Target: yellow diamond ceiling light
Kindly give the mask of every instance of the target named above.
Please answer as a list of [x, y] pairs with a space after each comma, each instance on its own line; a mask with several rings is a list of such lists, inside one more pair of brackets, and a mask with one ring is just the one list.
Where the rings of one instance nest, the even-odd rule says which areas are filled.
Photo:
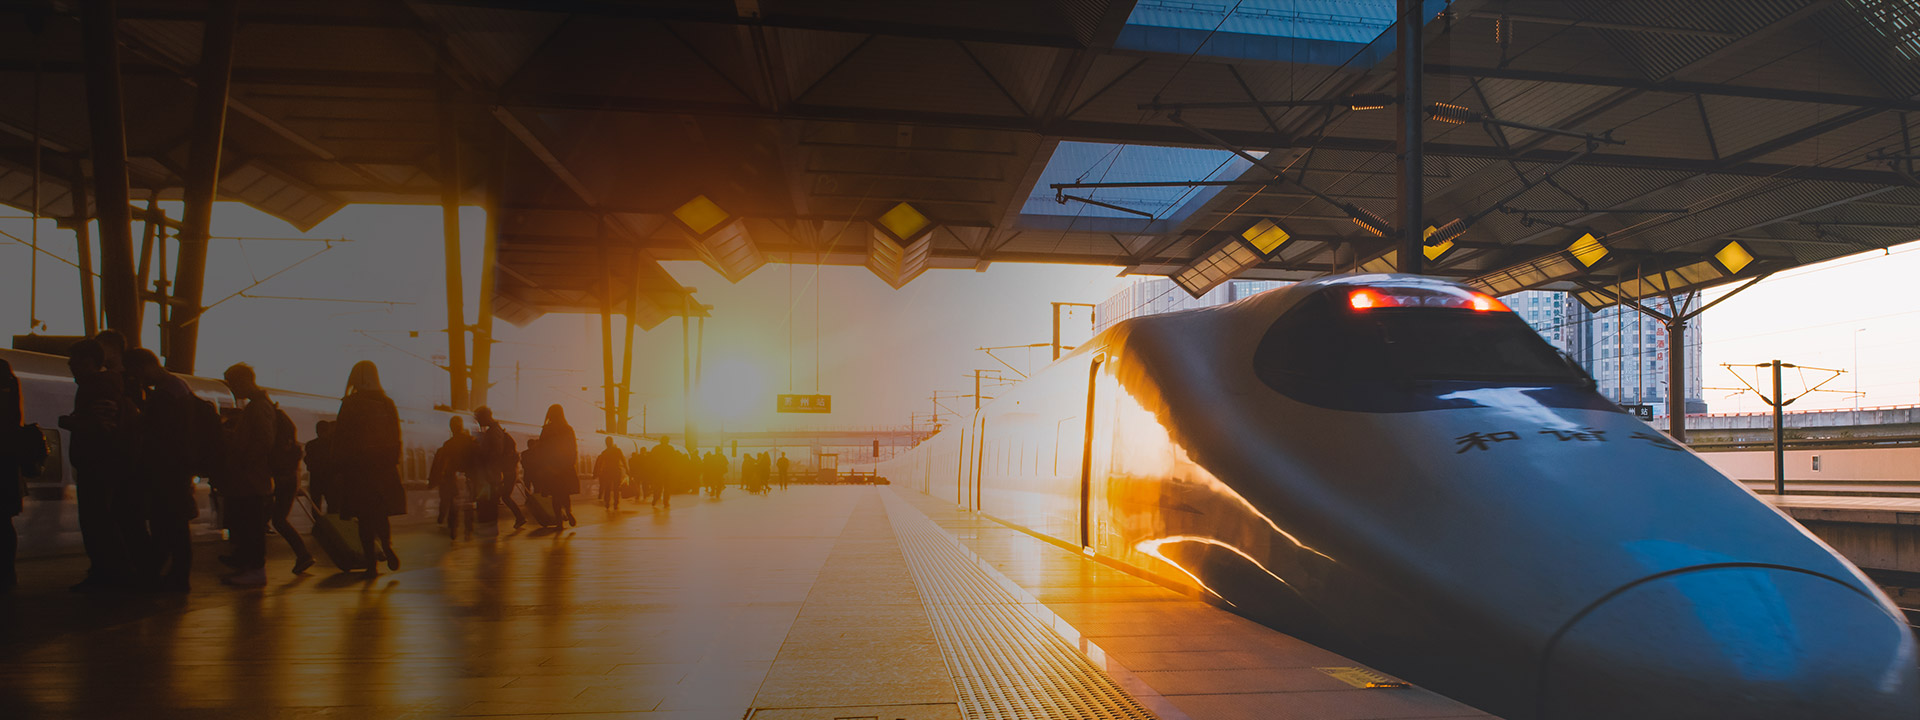
[[1755, 259], [1739, 242], [1734, 241], [1729, 243], [1715, 254], [1713, 258], [1731, 274], [1737, 274]]
[[1263, 218], [1241, 233], [1242, 238], [1246, 240], [1263, 255], [1270, 255], [1290, 239], [1290, 233], [1273, 220]]
[[878, 224], [900, 242], [909, 242], [932, 225], [931, 220], [910, 205], [902, 201], [878, 218]]
[[1583, 266], [1590, 268], [1610, 254], [1608, 250], [1592, 233], [1585, 233], [1568, 248], [1568, 252]]
[[672, 211], [675, 218], [696, 234], [703, 236], [728, 220], [729, 214], [704, 195], [699, 195]]

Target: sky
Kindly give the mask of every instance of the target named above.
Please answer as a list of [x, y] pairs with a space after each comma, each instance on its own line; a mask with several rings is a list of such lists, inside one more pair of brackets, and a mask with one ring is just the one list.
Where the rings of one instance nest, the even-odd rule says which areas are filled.
[[[971, 392], [973, 370], [1029, 371], [1046, 363], [1046, 349], [998, 351], [1014, 370], [975, 349], [1048, 342], [1050, 302], [1098, 303], [1128, 283], [1114, 268], [995, 263], [987, 271], [931, 270], [896, 291], [862, 267], [766, 266], [734, 285], [698, 262], [675, 262], [665, 268], [715, 310], [705, 330], [702, 389], [695, 402], [703, 427], [723, 424], [736, 429], [888, 427], [924, 422], [937, 408], [931, 397]], [[377, 361], [391, 393], [404, 405], [423, 407], [447, 402], [445, 316], [439, 210], [433, 206], [350, 205], [306, 234], [240, 203], [217, 205], [207, 291], [199, 375], [214, 375], [234, 361], [252, 364], [269, 387], [338, 396], [353, 361]], [[1920, 275], [1920, 243], [1784, 272], [1718, 305], [1705, 315], [1708, 388], [1736, 388], [1741, 384], [1720, 363], [1784, 362], [1853, 371], [1826, 387], [1851, 391], [1857, 378], [1864, 406], [1920, 403], [1920, 307], [1911, 286]], [[537, 419], [549, 403], [563, 404], [578, 427], [600, 427], [600, 353], [598, 316], [555, 313], [521, 328], [497, 323], [492, 403], [503, 417]], [[72, 234], [42, 220], [37, 284], [29, 262], [30, 221], [13, 212], [1, 218], [0, 323], [8, 335], [26, 333], [33, 312], [51, 335], [81, 332], [77, 272]], [[677, 319], [636, 335], [635, 431], [646, 430], [677, 429], [683, 416], [680, 324]], [[467, 319], [475, 317], [483, 213], [472, 206], [461, 212]], [[776, 415], [773, 395], [789, 392], [833, 394], [832, 415]], [[1714, 412], [1764, 411], [1753, 396], [1709, 389], [1706, 399]], [[1795, 403], [1794, 409], [1853, 407], [1851, 394], [1817, 393]], [[1082, 308], [1064, 324], [1068, 344], [1084, 339], [1091, 326]], [[969, 410], [971, 398], [943, 399], [944, 410]], [[1803, 378], [1788, 375], [1787, 394], [1797, 393]], [[176, 218], [179, 204], [160, 203]]]

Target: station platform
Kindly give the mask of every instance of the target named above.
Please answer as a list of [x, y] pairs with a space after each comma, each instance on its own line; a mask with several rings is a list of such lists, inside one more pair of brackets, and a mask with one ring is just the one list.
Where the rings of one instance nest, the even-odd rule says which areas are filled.
[[631, 717], [655, 720], [990, 720], [1036, 718], [1446, 718], [1487, 716], [1425, 690], [1393, 684], [1352, 662], [1177, 592], [945, 503], [891, 488], [798, 486], [759, 497], [731, 489], [718, 501], [680, 495], [672, 509], [576, 507], [581, 526], [454, 542], [420, 527], [397, 536], [403, 568], [371, 579], [326, 568], [293, 577], [285, 545], [270, 537], [272, 582], [263, 590], [220, 587], [208, 556], [188, 595], [75, 595], [64, 590], [85, 566], [79, 557], [24, 561], [21, 590], [0, 603], [0, 717], [205, 717]]

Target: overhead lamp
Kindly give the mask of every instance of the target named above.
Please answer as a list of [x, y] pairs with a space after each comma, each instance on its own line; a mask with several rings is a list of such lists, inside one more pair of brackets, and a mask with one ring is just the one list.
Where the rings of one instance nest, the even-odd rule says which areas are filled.
[[672, 214], [678, 220], [691, 232], [696, 236], [704, 236], [728, 220], [732, 216], [705, 195], [698, 195], [675, 209]]
[[1729, 275], [1737, 274], [1755, 260], [1754, 256], [1738, 241], [1730, 241], [1713, 255], [1713, 260]]
[[1567, 251], [1582, 267], [1590, 268], [1604, 259], [1611, 253], [1608, 249], [1593, 233], [1588, 232], [1583, 234], [1580, 238], [1570, 245]]
[[873, 231], [869, 240], [867, 266], [873, 272], [897, 290], [926, 269], [931, 258], [934, 223], [917, 209], [905, 202], [900, 202], [872, 221]]
[[737, 283], [766, 262], [764, 255], [748, 232], [744, 219], [735, 216], [704, 195], [698, 195], [673, 210], [672, 216], [690, 237], [690, 245], [697, 256], [729, 281]]
[[922, 213], [906, 202], [900, 202], [879, 217], [876, 222], [876, 226], [887, 233], [895, 242], [902, 244], [912, 243], [920, 235], [931, 228], [932, 222]]
[[1263, 218], [1241, 232], [1240, 236], [1250, 244], [1264, 256], [1270, 256], [1280, 247], [1291, 239], [1291, 233], [1273, 219]]

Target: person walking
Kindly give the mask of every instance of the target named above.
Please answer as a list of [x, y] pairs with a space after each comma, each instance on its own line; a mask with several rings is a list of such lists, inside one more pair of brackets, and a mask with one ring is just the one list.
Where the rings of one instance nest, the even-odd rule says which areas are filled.
[[214, 478], [214, 489], [222, 498], [226, 528], [232, 548], [231, 563], [236, 572], [223, 577], [222, 583], [244, 587], [265, 586], [265, 535], [274, 493], [272, 478], [276, 436], [276, 410], [266, 393], [257, 386], [254, 369], [243, 363], [228, 367], [223, 376], [238, 405], [237, 412], [230, 413], [225, 424], [225, 470]]
[[146, 532], [153, 542], [142, 567], [143, 574], [158, 574], [156, 587], [161, 591], [188, 593], [193, 558], [190, 522], [199, 515], [193, 482], [190, 430], [196, 403], [201, 402], [182, 379], [166, 370], [151, 350], [134, 349], [124, 356], [127, 379], [142, 386], [134, 452], [137, 479], [144, 492]]
[[788, 488], [789, 478], [790, 462], [783, 451], [780, 455], [776, 462], [778, 484], [783, 491]]
[[5, 527], [0, 529], [0, 593], [11, 592], [18, 584], [15, 564], [18, 547], [18, 537], [12, 522], [24, 510], [25, 478], [38, 476], [48, 454], [45, 440], [37, 426], [23, 425], [24, 411], [21, 389], [17, 377], [6, 359], [0, 359], [0, 521], [4, 521]]
[[472, 460], [475, 464], [477, 521], [492, 527], [497, 520], [498, 506], [503, 503], [515, 518], [515, 529], [524, 526], [526, 519], [511, 496], [511, 491], [518, 482], [519, 457], [514, 440], [495, 419], [490, 408], [483, 406], [475, 409], [474, 417], [480, 428]]
[[96, 592], [122, 584], [127, 571], [126, 548], [111, 515], [113, 496], [129, 463], [122, 441], [123, 423], [131, 414], [121, 376], [107, 369], [104, 349], [96, 339], [82, 339], [68, 347], [68, 365], [76, 385], [71, 413], [58, 418], [58, 426], [69, 431], [68, 457], [74, 469], [78, 522], [89, 567], [83, 580], [70, 588], [77, 592]]
[[562, 406], [555, 404], [549, 407], [539, 438], [537, 472], [530, 466], [529, 480], [533, 485], [533, 491], [550, 497], [556, 522], [578, 526], [571, 510], [572, 495], [579, 492], [579, 477], [574, 467], [574, 457], [578, 452], [578, 442], [574, 429], [567, 423]]
[[305, 444], [304, 459], [308, 472], [308, 497], [317, 513], [328, 507], [329, 495], [337, 485], [339, 473], [333, 447], [332, 431], [335, 425], [333, 421], [319, 420], [314, 425], [315, 436]]
[[721, 496], [725, 486], [726, 477], [729, 467], [728, 461], [717, 447], [704, 458], [706, 479], [711, 497], [717, 499]]
[[650, 470], [650, 449], [636, 443], [636, 450], [628, 457], [627, 464], [628, 478], [627, 485], [628, 497], [636, 501], [652, 501], [652, 474]]
[[302, 574], [314, 564], [315, 560], [298, 531], [290, 522], [289, 517], [297, 498], [300, 494], [299, 473], [304, 448], [298, 439], [297, 428], [289, 416], [275, 404], [273, 408], [275, 434], [272, 455], [272, 473], [273, 493], [269, 516], [271, 527], [287, 542], [296, 559], [291, 572], [296, 575]]
[[607, 437], [603, 452], [596, 458], [595, 473], [599, 495], [604, 507], [609, 510], [618, 510], [623, 481], [627, 473], [626, 456], [616, 448], [612, 438]]
[[406, 514], [406, 500], [400, 477], [399, 466], [403, 447], [397, 409], [381, 385], [376, 364], [361, 360], [352, 367], [344, 396], [336, 416], [335, 445], [341, 476], [335, 499], [341, 516], [358, 521], [361, 544], [367, 560], [365, 571], [369, 577], [377, 574], [378, 559], [384, 554], [389, 570], [399, 570], [400, 561], [392, 546], [389, 517]]
[[428, 480], [429, 489], [438, 489], [440, 501], [438, 521], [446, 526], [451, 538], [458, 539], [458, 531], [463, 519], [470, 539], [474, 518], [470, 499], [469, 480], [474, 468], [472, 456], [476, 440], [468, 432], [463, 418], [456, 415], [449, 418], [450, 438], [433, 454]]
[[626, 454], [612, 444], [612, 438], [607, 438], [607, 447], [593, 461], [593, 480], [598, 483], [601, 496], [601, 504], [611, 511], [620, 510], [620, 493], [622, 480], [626, 480]]
[[649, 498], [652, 504], [667, 509], [671, 509], [671, 499], [679, 484], [682, 471], [680, 454], [669, 443], [665, 436], [661, 436], [657, 446], [649, 453], [650, 466], [648, 474], [653, 480], [653, 496]]

